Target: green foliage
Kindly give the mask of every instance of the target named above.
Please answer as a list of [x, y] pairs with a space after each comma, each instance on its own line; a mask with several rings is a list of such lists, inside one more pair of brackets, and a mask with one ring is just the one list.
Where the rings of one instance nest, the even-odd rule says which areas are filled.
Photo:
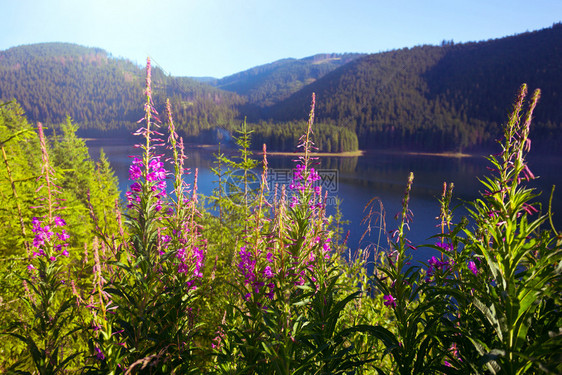
[[[199, 226], [196, 222], [196, 194], [188, 196], [181, 181], [183, 173], [183, 161], [177, 149], [177, 138], [170, 113], [170, 127], [175, 175], [174, 198], [166, 199], [164, 164], [154, 145], [155, 129], [158, 125], [152, 105], [151, 88], [151, 70], [148, 64], [144, 126], [139, 133], [144, 139], [140, 147], [142, 154], [135, 158], [129, 175], [134, 182], [128, 193], [128, 236], [120, 239], [118, 248], [104, 260], [95, 253], [95, 302], [91, 304], [92, 313], [90, 327], [83, 327], [90, 335], [90, 355], [96, 360], [88, 369], [89, 373], [108, 373], [115, 374], [133, 370], [149, 373], [187, 372], [194, 366], [193, 345], [198, 326], [197, 317], [190, 312], [199, 294], [206, 244], [199, 237]], [[115, 276], [102, 267], [102, 263], [111, 265]], [[104, 236], [103, 241], [108, 244], [112, 244], [114, 237]]]
[[[312, 166], [315, 97], [303, 135], [298, 140], [299, 155], [291, 184], [267, 191], [267, 153], [265, 148], [260, 174], [251, 152], [252, 136], [266, 137], [243, 124], [236, 139], [238, 155], [230, 158], [218, 151], [216, 164], [217, 190], [206, 200], [211, 208], [200, 202], [197, 193], [198, 170], [191, 188], [184, 181], [184, 146], [172, 117], [171, 101], [167, 101], [169, 159], [162, 158], [159, 121], [154, 114], [151, 67], [147, 63], [144, 123], [135, 134], [143, 136], [129, 170], [131, 185], [126, 194], [126, 210], [117, 202], [117, 182], [103, 153], [97, 165], [89, 158], [84, 141], [76, 136], [77, 126], [69, 119], [55, 131], [49, 143], [38, 123], [38, 138], [16, 104], [0, 105], [0, 145], [2, 154], [0, 224], [5, 231], [0, 239], [0, 299], [1, 371], [9, 373], [157, 374], [180, 373], [276, 374], [435, 374], [511, 374], [560, 372], [562, 344], [560, 311], [562, 243], [556, 229], [543, 229], [550, 215], [541, 214], [533, 200], [537, 194], [521, 183], [534, 177], [526, 164], [531, 119], [539, 94], [535, 92], [527, 112], [523, 115], [524, 85], [504, 131], [501, 154], [489, 157], [495, 173], [481, 181], [486, 191], [468, 207], [472, 218], [453, 225], [452, 184], [444, 185], [436, 244], [427, 245], [443, 253], [428, 260], [426, 268], [410, 264], [415, 246], [406, 239], [413, 217], [408, 205], [414, 174], [408, 178], [397, 229], [391, 231], [385, 247], [386, 227], [382, 211], [373, 259], [364, 248], [355, 258], [345, 259], [345, 243], [341, 243], [340, 215], [328, 216], [318, 173]], [[173, 178], [167, 179], [166, 162], [173, 172]], [[371, 258], [375, 261], [373, 273], [367, 271]], [[156, 71], [155, 82], [159, 82], [163, 73]], [[341, 139], [343, 132], [330, 130]]]
[[[305, 121], [296, 122], [278, 123], [268, 123], [252, 124], [251, 129], [253, 130], [252, 149], [259, 149], [261, 144], [267, 144], [270, 150], [277, 151], [291, 152], [295, 150], [299, 142], [300, 137], [306, 132], [307, 125]], [[358, 138], [352, 130], [342, 127], [337, 126], [329, 122], [315, 125], [315, 131], [313, 136], [316, 150], [320, 152], [336, 153], [354, 151], [358, 151]]]
[[306, 132], [301, 138], [301, 144], [304, 154], [297, 165], [293, 184], [289, 190], [282, 189], [275, 193], [274, 203], [265, 205], [265, 168], [262, 174], [261, 189], [247, 220], [248, 226], [244, 232], [243, 244], [237, 252], [238, 257], [235, 263], [239, 273], [231, 277], [231, 282], [238, 293], [238, 298], [232, 302], [226, 312], [223, 323], [214, 341], [218, 354], [215, 368], [218, 373], [255, 373], [304, 374], [313, 373], [332, 374], [353, 372], [354, 368], [366, 362], [366, 353], [370, 348], [355, 348], [351, 339], [364, 329], [358, 326], [342, 324], [342, 315], [346, 309], [358, 296], [353, 286], [343, 281], [337, 255], [332, 259], [330, 248], [333, 233], [329, 228], [330, 219], [325, 216], [325, 208], [320, 190], [312, 186], [319, 176], [310, 165], [310, 152], [313, 147], [311, 132], [313, 113], [312, 109]]
[[[116, 179], [108, 165], [103, 173], [106, 179], [105, 185], [94, 184], [94, 180], [100, 173], [94, 169], [84, 142], [75, 137], [76, 126], [68, 120], [64, 127], [64, 138], [55, 137], [49, 146], [45, 139], [41, 145], [36, 131], [28, 124], [18, 104], [12, 103], [0, 106], [0, 131], [3, 165], [0, 171], [0, 185], [2, 208], [0, 215], [3, 231], [0, 244], [1, 296], [1, 330], [17, 337], [24, 346], [15, 341], [2, 341], [2, 357], [1, 368], [12, 358], [28, 358], [20, 352], [26, 347], [38, 371], [42, 373], [60, 373], [66, 367], [74, 363], [76, 355], [69, 355], [68, 350], [73, 346], [76, 353], [83, 348], [75, 330], [79, 314], [69, 289], [71, 280], [76, 276], [68, 267], [79, 259], [76, 250], [92, 239], [94, 226], [88, 214], [88, 191], [83, 187], [88, 187], [92, 197], [110, 197], [114, 200], [118, 197]], [[63, 215], [65, 222], [65, 236], [69, 236], [64, 247], [69, 255], [69, 261], [56, 255], [56, 262], [44, 260], [42, 256], [33, 255], [39, 251], [32, 241], [36, 236], [34, 218], [45, 218], [52, 228], [53, 217]], [[109, 216], [105, 219], [108, 227], [115, 227], [115, 220]]]
[[562, 337], [559, 331], [562, 321], [559, 316], [562, 254], [560, 238], [550, 231], [541, 228], [549, 216], [540, 214], [533, 200], [537, 195], [533, 190], [524, 186], [521, 182], [534, 178], [525, 161], [525, 156], [530, 147], [529, 134], [531, 118], [540, 93], [537, 89], [533, 95], [527, 112], [523, 115], [523, 106], [527, 88], [523, 85], [513, 111], [505, 127], [501, 154], [487, 158], [493, 166], [494, 175], [485, 178], [482, 183], [486, 190], [481, 199], [476, 200], [472, 206], [471, 215], [475, 223], [475, 229], [461, 228], [467, 238], [457, 238], [464, 246], [461, 253], [455, 255], [455, 262], [458, 266], [458, 309], [458, 335], [463, 337], [464, 353], [471, 354], [462, 363], [484, 363], [490, 373], [515, 374], [545, 372], [555, 373], [561, 371], [559, 354], [562, 347]]

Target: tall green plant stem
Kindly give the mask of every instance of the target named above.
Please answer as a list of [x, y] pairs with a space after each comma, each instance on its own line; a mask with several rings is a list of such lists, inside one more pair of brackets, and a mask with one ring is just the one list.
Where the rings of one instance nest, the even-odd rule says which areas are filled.
[[0, 142], [3, 160], [5, 165], [9, 180], [12, 191], [13, 198], [16, 204], [21, 233], [24, 240], [24, 245], [26, 252], [26, 256], [29, 258], [31, 254], [28, 241], [24, 239], [27, 237], [26, 232], [25, 225], [22, 212], [20, 203], [19, 198], [16, 187], [15, 182], [12, 176], [12, 173], [5, 150], [4, 145], [5, 142]]

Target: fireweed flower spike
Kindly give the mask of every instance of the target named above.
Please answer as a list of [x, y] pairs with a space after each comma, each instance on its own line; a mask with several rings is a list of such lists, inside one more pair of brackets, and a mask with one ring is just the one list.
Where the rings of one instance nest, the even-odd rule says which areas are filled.
[[36, 373], [64, 373], [73, 357], [78, 356], [78, 352], [74, 353], [70, 341], [78, 341], [77, 332], [71, 328], [78, 314], [70, 288], [66, 285], [69, 275], [61, 264], [64, 258], [69, 256], [68, 248], [70, 235], [66, 232], [66, 221], [55, 213], [63, 208], [60, 204], [61, 199], [56, 198], [59, 189], [54, 183], [55, 172], [50, 163], [46, 140], [42, 126], [39, 122], [38, 127], [39, 142], [41, 149], [42, 171], [40, 178], [42, 184], [36, 192], [41, 192], [37, 199], [40, 203], [38, 208], [47, 213], [41, 217], [33, 217], [31, 222], [33, 235], [32, 251], [27, 268], [30, 278], [24, 280], [25, 293], [22, 317], [35, 317], [24, 322], [19, 317], [13, 322], [18, 327], [14, 333], [15, 337], [23, 341], [29, 349], [29, 355], [35, 366]]
[[[67, 249], [68, 245], [67, 241], [71, 238], [70, 237], [64, 228], [55, 233], [49, 224], [45, 225], [36, 216], [32, 220], [33, 227], [32, 231], [35, 235], [32, 244], [35, 249], [33, 253], [34, 258], [41, 256], [43, 256], [52, 261], [56, 260], [56, 254], [59, 253], [67, 258], [69, 254]], [[66, 225], [65, 221], [58, 216], [55, 216], [54, 221], [56, 227], [62, 227]]]
[[[95, 347], [91, 348], [91, 357], [99, 359], [100, 373], [132, 373], [135, 366], [148, 358], [156, 358], [150, 364], [157, 373], [184, 372], [170, 366], [175, 359], [189, 357], [199, 325], [197, 314], [192, 308], [192, 303], [199, 293], [206, 251], [206, 241], [202, 239], [197, 208], [196, 180], [190, 197], [184, 189], [183, 174], [183, 150], [180, 137], [179, 142], [172, 121], [170, 105], [167, 106], [170, 135], [174, 156], [171, 160], [175, 169], [174, 194], [167, 196], [167, 172], [165, 166], [170, 160], [159, 154], [162, 133], [158, 133], [159, 122], [152, 98], [151, 61], [147, 58], [144, 116], [135, 134], [144, 138], [135, 148], [141, 150], [138, 155], [132, 156], [129, 171], [130, 189], [126, 192], [128, 212], [127, 218], [128, 234], [120, 229], [122, 245], [119, 252], [113, 254], [118, 260], [111, 278], [107, 277], [107, 295], [100, 296], [99, 301], [92, 302], [96, 323], [93, 327], [92, 337]], [[99, 353], [105, 356], [105, 360], [100, 359]], [[96, 285], [97, 290], [102, 290], [101, 285]], [[129, 329], [131, 323], [135, 329]]]
[[164, 168], [164, 164], [161, 159], [163, 155], [158, 155], [154, 154], [154, 148], [158, 145], [153, 145], [151, 141], [160, 141], [157, 139], [153, 139], [153, 135], [162, 135], [152, 128], [159, 127], [158, 122], [157, 113], [153, 106], [151, 84], [151, 66], [150, 59], [148, 57], [146, 71], [146, 85], [145, 92], [146, 98], [144, 106], [145, 111], [145, 115], [143, 119], [145, 127], [141, 127], [134, 135], [142, 135], [145, 139], [145, 145], [140, 144], [136, 146], [144, 151], [142, 157], [134, 156], [130, 156], [133, 160], [129, 169], [129, 180], [133, 181], [130, 187], [130, 191], [126, 192], [127, 204], [127, 208], [138, 210], [140, 209], [141, 199], [146, 193], [150, 193], [155, 199], [151, 206], [158, 212], [162, 209], [162, 203], [161, 199], [166, 195], [166, 171]]

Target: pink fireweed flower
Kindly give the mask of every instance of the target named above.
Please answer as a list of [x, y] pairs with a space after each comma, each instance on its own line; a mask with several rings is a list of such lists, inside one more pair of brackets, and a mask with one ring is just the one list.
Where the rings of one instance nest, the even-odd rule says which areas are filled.
[[66, 223], [63, 219], [58, 216], [55, 216], [54, 218], [54, 222], [56, 226], [61, 227], [66, 225]]
[[395, 308], [396, 306], [396, 300], [393, 296], [389, 294], [390, 295], [386, 295], [382, 298], [385, 300], [384, 305], [390, 307]]
[[177, 251], [176, 256], [180, 263], [178, 266], [178, 273], [187, 274], [193, 268], [192, 272], [195, 277], [199, 278], [203, 277], [202, 271], [204, 256], [204, 250], [197, 247], [194, 247], [191, 254], [188, 254], [187, 249], [181, 248]]
[[427, 282], [431, 281], [431, 277], [434, 276], [435, 272], [438, 271], [446, 271], [449, 267], [449, 266], [453, 264], [453, 263], [452, 259], [450, 264], [449, 261], [441, 261], [437, 258], [434, 255], [432, 258], [428, 260], [429, 267], [427, 271], [427, 276], [426, 280]]
[[269, 290], [266, 294], [267, 297], [271, 300], [273, 300], [274, 296], [274, 291], [275, 285], [274, 283], [270, 283], [266, 286], [268, 286]]
[[431, 267], [433, 267], [438, 270], [441, 270], [446, 269], [449, 264], [449, 262], [447, 261], [443, 261], [437, 260], [439, 259], [434, 256], [427, 262], [429, 263]]
[[270, 266], [269, 265], [265, 267], [263, 271], [264, 276], [268, 279], [270, 279], [274, 276], [272, 270]]
[[160, 157], [154, 157], [156, 158], [152, 158], [149, 163], [149, 167], [154, 171], [156, 171], [162, 169], [164, 166], [163, 162], [161, 162]]
[[67, 233], [65, 229], [63, 229], [62, 232], [58, 233], [57, 232], [57, 237], [62, 241], [67, 241], [70, 237]]
[[164, 169], [159, 170], [155, 171], [154, 171], [148, 174], [146, 179], [149, 181], [160, 181], [165, 179], [166, 177], [166, 173]]
[[[33, 227], [32, 230], [35, 235], [32, 244], [38, 251], [33, 253], [33, 257], [43, 256], [47, 256], [43, 248], [46, 244], [51, 244], [55, 250], [60, 252], [64, 248], [67, 255], [68, 253], [65, 249], [69, 245], [65, 243], [70, 237], [65, 229], [56, 233], [51, 230], [51, 226], [49, 225], [42, 226], [42, 222], [36, 216], [32, 220]], [[64, 220], [57, 216], [53, 219], [56, 226], [60, 227], [66, 225]], [[50, 261], [57, 259], [53, 256], [49, 256]], [[58, 244], [57, 241], [63, 242]]]
[[476, 265], [474, 261], [473, 262], [472, 260], [468, 262], [468, 267], [471, 272], [476, 276], [478, 274], [478, 270]]
[[166, 181], [162, 181], [164, 180], [158, 182], [157, 187], [160, 191], [159, 195], [160, 197], [164, 197], [166, 194], [166, 185], [167, 187]]
[[301, 180], [303, 179], [302, 172], [304, 171], [304, 167], [302, 164], [298, 164], [295, 168], [294, 173], [294, 180]]
[[241, 259], [238, 265], [238, 267], [245, 279], [245, 285], [251, 284], [255, 282], [256, 276], [254, 272], [256, 263], [250, 251], [246, 251], [246, 246], [242, 246], [239, 254]]
[[142, 175], [142, 169], [143, 165], [142, 160], [139, 159], [135, 157], [129, 169], [129, 180], [138, 180]]
[[105, 360], [105, 356], [101, 350], [97, 347], [95, 347], [96, 357], [99, 360]]
[[453, 249], [453, 245], [451, 244], [441, 242], [437, 242], [435, 245], [438, 247], [439, 247], [448, 252], [452, 251]]
[[314, 168], [310, 168], [308, 179], [308, 182], [312, 183], [317, 181], [321, 179], [321, 178], [318, 173]]
[[297, 205], [298, 205], [299, 201], [299, 200], [296, 196], [292, 196], [291, 198], [290, 207], [293, 208]]
[[275, 260], [273, 259], [274, 257], [272, 253], [270, 252], [268, 252], [266, 256], [267, 261], [271, 263]]

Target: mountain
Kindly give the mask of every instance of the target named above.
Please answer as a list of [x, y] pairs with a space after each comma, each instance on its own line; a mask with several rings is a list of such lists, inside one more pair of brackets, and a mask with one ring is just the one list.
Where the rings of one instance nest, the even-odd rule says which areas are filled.
[[[544, 152], [561, 154], [562, 144], [562, 24], [558, 23], [549, 28], [492, 40], [459, 44], [444, 42], [438, 46], [425, 45], [373, 54], [321, 54], [302, 59], [283, 59], [220, 79], [209, 77], [194, 78], [169, 76], [156, 67], [153, 71], [154, 106], [162, 114], [165, 98], [171, 98], [176, 126], [190, 141], [211, 142], [225, 129], [231, 132], [247, 117], [256, 141], [266, 141], [279, 150], [293, 150], [309, 111], [311, 95], [316, 92], [316, 128], [323, 133], [316, 136], [324, 151], [348, 151], [359, 147], [363, 149], [401, 149], [425, 151], [475, 151], [493, 146], [521, 84], [525, 82], [531, 89], [540, 88], [543, 94], [536, 110], [531, 136], [535, 145]], [[81, 124], [81, 135], [128, 134], [142, 115], [143, 102], [144, 70], [127, 60], [114, 58], [103, 50], [62, 43], [46, 43], [11, 48], [0, 52], [0, 101], [17, 99], [31, 121], [42, 121], [50, 124], [63, 122], [67, 114]]]
[[216, 83], [218, 80], [217, 78], [213, 77], [187, 77], [197, 82], [203, 83], [211, 85], [216, 85]]
[[562, 23], [546, 29], [488, 41], [461, 44], [445, 43], [440, 46], [420, 46], [370, 55], [355, 60], [329, 73], [295, 93], [288, 98], [265, 109], [259, 116], [274, 121], [290, 121], [304, 118], [309, 111], [311, 94], [315, 92], [317, 96], [317, 117], [319, 121], [330, 120], [355, 132], [358, 136], [361, 148], [404, 148], [431, 151], [472, 149], [490, 145], [498, 135], [499, 125], [504, 122], [520, 85], [525, 81], [531, 89], [541, 88], [542, 96], [536, 111], [532, 136], [540, 142], [558, 147], [562, 144], [559, 134], [562, 126]]
[[234, 92], [247, 98], [249, 103], [261, 107], [268, 106], [280, 101], [339, 67], [365, 55], [357, 53], [337, 54], [319, 54], [301, 59], [290, 58], [279, 60], [269, 64], [258, 66], [236, 74], [217, 80], [213, 85], [221, 89]]
[[[106, 132], [128, 134], [142, 116], [145, 70], [127, 60], [114, 58], [102, 49], [85, 47], [66, 43], [44, 43], [17, 47], [0, 52], [0, 102], [16, 99], [23, 108], [31, 121], [40, 121], [50, 124], [62, 123], [68, 114], [81, 125], [81, 132], [91, 136]], [[170, 98], [179, 131], [189, 137], [199, 137], [216, 126], [231, 128], [239, 116], [237, 107], [245, 101], [242, 97], [187, 78], [166, 76], [160, 68], [154, 68], [152, 75], [155, 107], [163, 114], [165, 99]]]

